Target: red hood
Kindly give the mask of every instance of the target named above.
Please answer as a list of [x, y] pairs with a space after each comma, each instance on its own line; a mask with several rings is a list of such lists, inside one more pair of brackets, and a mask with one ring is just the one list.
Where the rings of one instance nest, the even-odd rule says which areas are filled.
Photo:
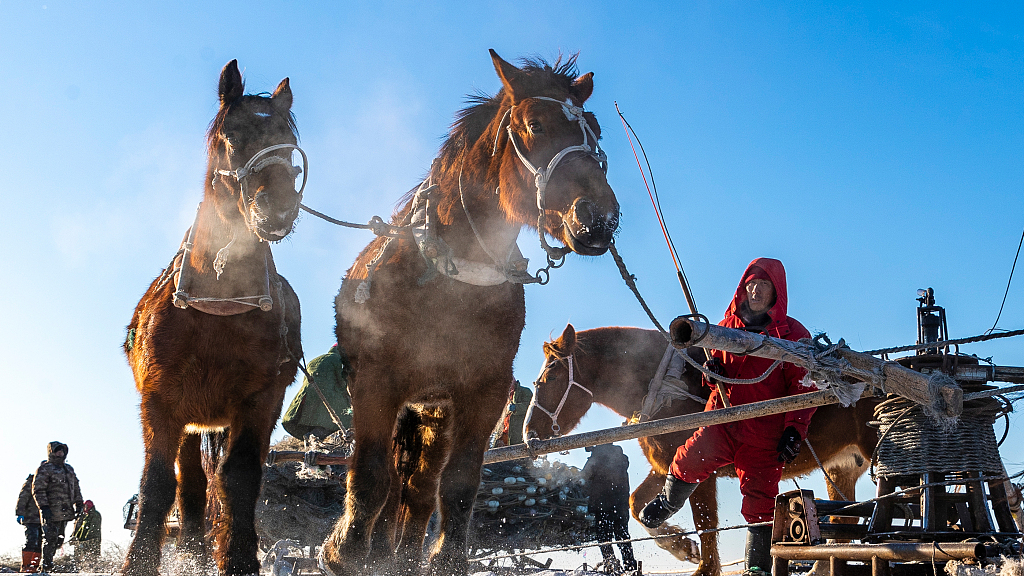
[[776, 301], [768, 313], [772, 319], [772, 324], [784, 321], [787, 317], [788, 305], [788, 297], [785, 268], [780, 260], [769, 258], [757, 258], [749, 264], [741, 277], [740, 282], [729, 307], [726, 312], [726, 317], [737, 315], [741, 303], [747, 298], [744, 280], [751, 272], [751, 268], [756, 267], [760, 268], [766, 272], [774, 287], [776, 296]]

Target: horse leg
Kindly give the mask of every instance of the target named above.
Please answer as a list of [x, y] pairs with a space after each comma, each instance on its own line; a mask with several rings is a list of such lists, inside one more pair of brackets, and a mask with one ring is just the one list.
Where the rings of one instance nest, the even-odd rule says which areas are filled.
[[403, 503], [403, 519], [397, 555], [397, 560], [404, 573], [416, 573], [422, 561], [425, 538], [431, 517], [437, 508], [437, 496], [439, 489], [440, 478], [448, 457], [448, 447], [451, 441], [447, 436], [444, 424], [443, 412], [439, 410], [431, 410], [425, 421], [423, 445], [418, 467], [406, 482]]
[[[654, 529], [643, 527], [652, 536], [666, 536], [662, 538], [658, 538], [654, 541], [659, 547], [669, 552], [680, 561], [689, 562], [699, 564], [701, 560], [699, 547], [693, 540], [680, 534], [684, 530], [676, 525], [666, 523]], [[644, 480], [634, 491], [630, 497], [630, 511], [633, 517], [639, 521], [638, 516], [643, 507], [661, 492], [665, 482], [665, 476], [652, 470]], [[691, 495], [691, 509], [695, 505]], [[696, 517], [696, 508], [694, 512]]]
[[[447, 419], [452, 429], [452, 442], [448, 460], [442, 472], [439, 492], [441, 519], [441, 530], [438, 543], [429, 565], [429, 576], [464, 576], [468, 571], [467, 541], [472, 512], [480, 482], [483, 454], [487, 447], [488, 434], [493, 428], [506, 401], [504, 390], [498, 389], [499, 393], [492, 398], [479, 398], [468, 406], [454, 407]], [[509, 377], [500, 381], [510, 381]]]
[[387, 574], [391, 572], [395, 563], [395, 549], [397, 541], [401, 534], [402, 524], [401, 520], [404, 510], [401, 498], [401, 487], [396, 478], [392, 478], [386, 501], [374, 524], [370, 541], [370, 549], [368, 557], [370, 572]]
[[177, 483], [174, 467], [184, 426], [169, 419], [164, 411], [155, 406], [157, 401], [144, 394], [141, 405], [142, 422], [145, 447], [145, 460], [139, 494], [139, 512], [135, 535], [128, 549], [122, 571], [123, 576], [158, 576], [162, 545], [165, 533], [165, 519], [175, 500]]
[[[355, 447], [347, 478], [347, 492], [345, 502], [345, 512], [323, 544], [322, 553], [323, 567], [334, 576], [351, 576], [364, 570], [370, 546], [371, 534], [375, 523], [388, 497], [389, 490], [382, 490], [381, 486], [391, 486], [393, 478], [397, 477], [392, 458], [392, 433], [398, 411], [397, 406], [386, 404], [387, 379], [370, 377], [365, 369], [357, 375], [354, 384], [364, 381], [379, 385], [372, 386], [371, 393], [361, 394], [359, 385], [352, 386], [353, 396]], [[361, 418], [361, 414], [375, 417]]]
[[[266, 452], [272, 427], [263, 423], [243, 422], [233, 422], [229, 427], [226, 454], [218, 469], [216, 484], [218, 495], [223, 505], [222, 514], [224, 526], [217, 531], [217, 561], [221, 574], [232, 576], [258, 574], [260, 565], [257, 559], [258, 549], [258, 539], [255, 529], [255, 507], [261, 486], [263, 454]], [[251, 414], [259, 410], [249, 410]]]
[[189, 565], [190, 571], [203, 572], [207, 566], [209, 559], [205, 542], [205, 516], [207, 497], [207, 477], [202, 465], [201, 444], [202, 436], [198, 434], [186, 434], [180, 447], [177, 461], [178, 465], [178, 501], [180, 520], [180, 531], [177, 543], [178, 550]]

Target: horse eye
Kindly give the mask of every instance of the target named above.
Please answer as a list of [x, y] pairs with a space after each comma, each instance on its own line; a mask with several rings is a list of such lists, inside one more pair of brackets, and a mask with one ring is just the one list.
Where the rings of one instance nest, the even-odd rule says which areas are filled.
[[544, 132], [543, 127], [539, 120], [530, 120], [528, 123], [528, 127], [529, 131], [533, 134], [539, 134]]

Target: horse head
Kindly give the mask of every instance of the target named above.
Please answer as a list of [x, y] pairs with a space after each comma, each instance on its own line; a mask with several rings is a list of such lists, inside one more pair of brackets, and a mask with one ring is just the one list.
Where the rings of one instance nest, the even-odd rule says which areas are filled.
[[[619, 205], [606, 177], [607, 160], [598, 143], [602, 131], [593, 113], [582, 110], [593, 89], [593, 72], [576, 77], [574, 56], [564, 64], [556, 62], [554, 68], [545, 64], [529, 62], [520, 69], [503, 60], [492, 49], [491, 56], [495, 69], [503, 84], [497, 115], [486, 133], [492, 143], [489, 151], [498, 163], [499, 186], [497, 191], [500, 204], [511, 219], [540, 228], [542, 243], [551, 255], [553, 250], [564, 254], [570, 250], [582, 255], [601, 255], [609, 249], [619, 222]], [[545, 233], [564, 244], [568, 249], [550, 249], [543, 240]]]
[[[243, 225], [262, 241], [279, 241], [291, 231], [298, 212], [305, 181], [304, 174], [302, 188], [296, 191], [295, 178], [306, 169], [305, 155], [297, 145], [297, 132], [291, 111], [292, 97], [288, 78], [283, 79], [271, 95], [245, 95], [243, 82], [236, 60], [232, 60], [222, 70], [219, 82], [220, 108], [211, 125], [208, 135], [209, 160], [208, 164], [206, 198], [213, 201], [218, 217], [233, 229]], [[302, 156], [302, 167], [293, 166], [292, 157], [295, 151]]]
[[594, 401], [593, 394], [585, 383], [580, 383], [579, 364], [575, 357], [578, 352], [576, 333], [572, 324], [568, 324], [560, 337], [550, 342], [544, 342], [545, 363], [538, 378], [534, 383], [535, 392], [524, 422], [524, 438], [534, 437], [544, 440], [569, 431], [577, 425]]

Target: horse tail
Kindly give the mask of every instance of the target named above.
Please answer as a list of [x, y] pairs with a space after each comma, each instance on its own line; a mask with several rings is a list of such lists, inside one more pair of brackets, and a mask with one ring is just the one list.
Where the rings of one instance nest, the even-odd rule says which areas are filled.
[[[207, 478], [212, 480], [217, 474], [227, 443], [227, 429], [219, 431], [209, 431], [201, 433], [201, 463]], [[210, 542], [216, 541], [215, 531], [218, 526], [225, 526], [221, 529], [222, 533], [226, 527], [226, 523], [220, 521], [224, 511], [218, 490], [207, 490], [206, 514], [204, 519], [206, 529], [210, 534]]]
[[419, 468], [424, 445], [422, 432], [423, 422], [422, 416], [418, 411], [406, 406], [398, 416], [393, 444], [393, 448], [395, 452], [396, 466], [403, 490], [403, 497], [409, 479]]

